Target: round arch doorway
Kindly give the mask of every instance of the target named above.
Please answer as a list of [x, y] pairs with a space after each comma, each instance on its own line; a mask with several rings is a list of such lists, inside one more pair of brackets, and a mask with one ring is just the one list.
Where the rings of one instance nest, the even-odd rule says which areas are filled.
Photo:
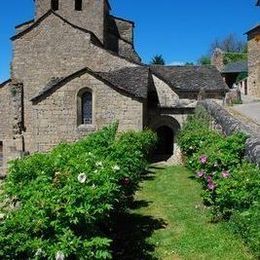
[[158, 138], [158, 142], [157, 147], [154, 153], [154, 157], [155, 161], [166, 161], [170, 158], [171, 158], [174, 152], [174, 134], [173, 130], [169, 127], [165, 125], [159, 127], [154, 131], [156, 131]]

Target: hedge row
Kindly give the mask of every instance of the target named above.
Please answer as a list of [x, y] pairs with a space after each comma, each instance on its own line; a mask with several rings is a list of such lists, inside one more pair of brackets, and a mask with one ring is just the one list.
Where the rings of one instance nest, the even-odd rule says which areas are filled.
[[126, 209], [127, 203], [137, 189], [147, 163], [146, 159], [149, 151], [156, 141], [156, 137], [152, 132], [148, 131], [138, 133], [134, 132], [128, 132], [116, 137], [117, 123], [89, 136], [73, 144], [61, 144], [49, 153], [39, 153], [20, 160], [13, 161], [6, 181], [1, 199], [5, 206], [0, 209], [0, 258], [9, 259], [111, 259], [111, 252], [110, 248], [111, 240], [107, 233], [112, 214]]
[[244, 155], [246, 136], [241, 133], [237, 133], [230, 136], [225, 136], [211, 128], [211, 119], [203, 108], [198, 108], [195, 114], [187, 119], [188, 120], [179, 136], [179, 144], [186, 158], [186, 164], [196, 175], [197, 180], [202, 183], [203, 191], [203, 197], [206, 205], [211, 206], [214, 221], [229, 221], [233, 231], [241, 235], [244, 240], [251, 248], [258, 258], [260, 251], [260, 233], [259, 229], [260, 209], [260, 168], [243, 160]]

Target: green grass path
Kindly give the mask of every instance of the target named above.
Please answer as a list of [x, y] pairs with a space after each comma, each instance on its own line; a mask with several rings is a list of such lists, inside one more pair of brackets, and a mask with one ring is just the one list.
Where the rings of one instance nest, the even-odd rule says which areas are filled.
[[201, 190], [200, 184], [191, 178], [192, 174], [184, 167], [179, 166], [177, 167], [168, 167], [164, 169], [153, 169], [154, 173], [147, 177], [136, 197], [135, 207], [124, 220], [127, 227], [128, 238], [126, 238], [125, 244], [129, 247], [119, 259], [184, 259], [226, 259], [230, 260], [249, 259], [254, 259], [239, 238], [233, 235], [224, 224], [214, 224], [210, 222], [209, 210], [203, 206], [202, 201], [200, 196]]

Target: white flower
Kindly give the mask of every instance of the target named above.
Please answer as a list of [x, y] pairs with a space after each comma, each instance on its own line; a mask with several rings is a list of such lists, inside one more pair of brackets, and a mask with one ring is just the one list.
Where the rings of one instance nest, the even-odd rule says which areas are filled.
[[92, 186], [92, 189], [96, 189], [96, 185], [94, 183]]
[[87, 177], [85, 173], [80, 173], [78, 176], [78, 181], [81, 183], [85, 183], [86, 179], [87, 179]]
[[98, 171], [97, 168], [94, 172], [95, 174], [99, 172]]
[[112, 170], [113, 168], [113, 172], [114, 170], [115, 172], [120, 170], [120, 167], [118, 165], [114, 165], [116, 166], [113, 166]]
[[97, 168], [98, 167], [102, 167], [103, 165], [104, 164], [100, 161], [96, 163]]
[[0, 214], [0, 221], [4, 219], [5, 218], [5, 214], [1, 213]]
[[65, 256], [63, 252], [62, 251], [58, 251], [56, 254], [56, 258], [54, 259], [59, 260], [64, 260], [65, 258]]
[[62, 173], [59, 172], [55, 172], [55, 177], [56, 177]]
[[44, 254], [44, 251], [40, 248], [36, 251], [35, 256], [40, 256]]

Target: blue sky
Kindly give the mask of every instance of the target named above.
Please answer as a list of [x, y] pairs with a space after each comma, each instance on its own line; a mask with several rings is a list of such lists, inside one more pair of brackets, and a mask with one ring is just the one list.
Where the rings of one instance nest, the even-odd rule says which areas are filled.
[[[142, 58], [144, 62], [149, 62], [154, 54], [162, 54], [168, 64], [173, 64], [181, 62], [196, 62], [199, 57], [207, 52], [212, 41], [217, 38], [222, 38], [230, 33], [235, 33], [237, 36], [245, 39], [244, 33], [249, 29], [260, 22], [260, 7], [255, 6], [256, 0], [160, 0], [109, 0], [113, 9], [112, 14], [133, 20], [136, 24], [135, 33], [135, 43], [136, 49]], [[1, 44], [0, 53], [0, 82], [9, 78], [9, 65], [11, 61], [11, 53], [12, 45], [9, 39], [14, 33], [14, 26], [32, 18], [34, 13], [33, 0], [17, 0], [7, 1], [5, 0], [1, 2], [0, 31], [0, 40]]]

